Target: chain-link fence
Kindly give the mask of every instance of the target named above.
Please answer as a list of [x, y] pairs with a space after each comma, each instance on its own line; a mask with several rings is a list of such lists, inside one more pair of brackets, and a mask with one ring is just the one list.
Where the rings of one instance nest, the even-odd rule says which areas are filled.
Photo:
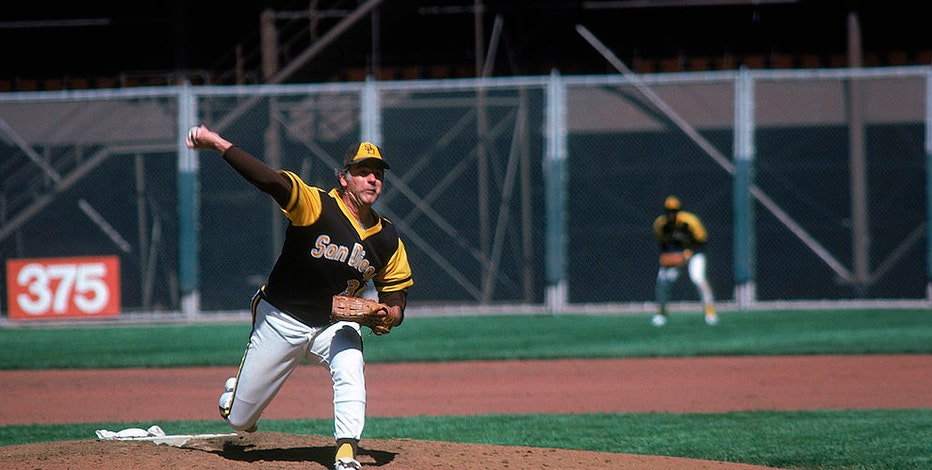
[[[410, 298], [412, 308], [467, 310], [497, 308], [570, 311], [588, 306], [611, 309], [644, 308], [652, 304], [657, 252], [650, 227], [667, 195], [674, 194], [705, 222], [711, 239], [707, 250], [709, 276], [719, 302], [731, 302], [740, 288], [750, 286], [750, 306], [763, 301], [903, 300], [925, 302], [928, 282], [927, 179], [930, 68], [730, 72], [632, 76], [526, 77], [503, 79], [227, 87], [180, 87], [77, 92], [0, 94], [0, 251], [4, 260], [113, 255], [119, 259], [123, 312], [242, 311], [275, 262], [286, 222], [271, 199], [244, 181], [214, 153], [193, 153], [183, 147], [184, 128], [202, 122], [275, 167], [293, 170], [310, 184], [329, 189], [335, 184], [334, 170], [350, 143], [365, 139], [380, 143], [391, 166], [377, 210], [396, 224], [405, 240], [416, 281]], [[698, 300], [689, 282], [681, 282], [672, 295], [686, 302]], [[2, 311], [10, 311], [8, 288], [17, 280], [4, 273]], [[555, 306], [548, 292], [556, 283], [565, 290]], [[745, 190], [751, 202], [744, 211], [739, 195]]]

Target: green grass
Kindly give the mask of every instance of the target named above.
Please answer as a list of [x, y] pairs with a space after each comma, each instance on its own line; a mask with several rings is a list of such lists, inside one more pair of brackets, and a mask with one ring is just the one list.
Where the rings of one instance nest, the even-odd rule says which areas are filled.
[[[719, 326], [707, 328], [698, 314], [673, 314], [669, 325], [660, 329], [650, 326], [648, 315], [491, 316], [411, 318], [388, 336], [366, 336], [366, 356], [369, 363], [516, 359], [589, 358], [742, 355], [858, 354], [927, 354], [932, 352], [932, 312], [925, 310], [861, 310], [853, 311], [800, 311], [722, 312]], [[0, 369], [226, 366], [238, 364], [250, 330], [246, 323], [218, 324], [123, 326], [90, 326], [66, 328], [0, 328]]]
[[[932, 464], [929, 442], [932, 437], [932, 410], [874, 410], [774, 412], [764, 411], [704, 414], [649, 413], [645, 414], [515, 415], [496, 415], [367, 419], [366, 439], [386, 439], [400, 437], [422, 440], [588, 450], [604, 452], [657, 455], [735, 462], [783, 468], [826, 469], [928, 469]], [[87, 440], [99, 429], [146, 428], [153, 423], [127, 423], [0, 426], [0, 441], [5, 445], [42, 441]], [[261, 430], [298, 434], [327, 436], [332, 434], [332, 420], [270, 420], [261, 422]], [[225, 433], [231, 431], [218, 421], [159, 422], [162, 428], [171, 433]]]
[[[769, 411], [710, 414], [681, 414], [497, 415], [454, 417], [369, 418], [365, 438], [399, 438], [563, 448], [721, 460], [786, 468], [827, 469], [932, 469], [932, 409], [901, 410], [850, 410], [783, 412]], [[647, 315], [504, 316], [411, 318], [389, 336], [366, 336], [367, 362], [457, 361], [464, 360], [745, 355], [850, 354], [929, 354], [932, 350], [932, 312], [925, 310], [849, 310], [819, 311], [723, 312], [718, 327], [707, 328], [698, 314], [674, 314], [669, 325], [659, 330], [650, 326]], [[171, 326], [89, 326], [69, 328], [0, 328], [0, 369], [217, 366], [236, 366], [250, 328], [245, 324], [198, 324]], [[62, 425], [0, 426], [0, 445], [93, 438], [93, 430], [147, 427], [153, 423], [87, 423]], [[261, 429], [299, 434], [331, 435], [331, 420], [263, 421]], [[220, 421], [157, 423], [171, 433], [230, 431]]]

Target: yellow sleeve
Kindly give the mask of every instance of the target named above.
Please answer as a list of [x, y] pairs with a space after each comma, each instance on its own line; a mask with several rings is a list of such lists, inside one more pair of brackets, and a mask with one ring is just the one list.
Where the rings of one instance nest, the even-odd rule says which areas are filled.
[[666, 217], [662, 215], [654, 220], [653, 227], [653, 232], [655, 237], [657, 241], [662, 241], [662, 228], [666, 221]]
[[292, 190], [287, 206], [281, 209], [285, 216], [296, 226], [306, 226], [316, 222], [320, 215], [322, 210], [320, 191], [316, 188], [307, 185], [301, 178], [291, 171], [284, 170], [280, 170], [279, 173], [289, 178], [292, 184]]
[[414, 284], [405, 248], [403, 242], [399, 239], [397, 249], [380, 274], [375, 277], [374, 284], [379, 292], [392, 292], [404, 290]]
[[698, 243], [705, 243], [707, 240], [707, 233], [699, 218], [694, 214], [687, 212], [680, 212], [677, 219], [687, 224], [694, 240]]

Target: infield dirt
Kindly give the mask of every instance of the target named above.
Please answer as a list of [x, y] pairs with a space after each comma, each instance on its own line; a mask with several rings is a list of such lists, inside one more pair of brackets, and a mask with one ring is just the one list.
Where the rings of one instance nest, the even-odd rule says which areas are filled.
[[[932, 407], [932, 356], [926, 355], [866, 356], [721, 357], [676, 359], [628, 359], [390, 364], [368, 364], [369, 417], [427, 416], [489, 414], [627, 412], [724, 412], [729, 411]], [[0, 424], [54, 423], [141, 422], [155, 424], [167, 420], [216, 420], [216, 398], [231, 368], [200, 368], [192, 369], [155, 369], [0, 371]], [[98, 441], [89, 426], [88, 440], [0, 447], [0, 467], [53, 469], [128, 468], [332, 468], [332, 438], [264, 432], [259, 433], [190, 442], [181, 448], [144, 442]], [[472, 445], [404, 439], [364, 439], [359, 460], [367, 467], [389, 470], [430, 468], [447, 469], [510, 468], [724, 469], [761, 468], [748, 465], [663, 457], [510, 446]], [[322, 367], [302, 366], [295, 372], [264, 414], [264, 419], [330, 418], [332, 414], [330, 381]], [[218, 421], [218, 433], [230, 432]]]

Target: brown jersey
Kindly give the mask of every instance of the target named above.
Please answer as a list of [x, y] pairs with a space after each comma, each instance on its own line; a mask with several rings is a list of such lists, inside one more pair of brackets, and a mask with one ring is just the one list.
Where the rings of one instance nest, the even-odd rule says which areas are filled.
[[671, 219], [666, 215], [662, 215], [657, 218], [653, 225], [654, 234], [662, 252], [672, 252], [688, 250], [697, 251], [702, 249], [707, 241], [707, 233], [699, 218], [690, 212], [682, 211], [677, 211], [675, 218]]
[[271, 303], [312, 327], [330, 323], [331, 296], [338, 295], [359, 296], [371, 279], [379, 292], [394, 292], [406, 289], [413, 283], [404, 245], [390, 221], [381, 217], [373, 227], [363, 228], [349, 213], [335, 189], [328, 192], [308, 185], [292, 172], [282, 171], [292, 182], [292, 193], [288, 205], [282, 209], [289, 222], [282, 251], [261, 294]]

